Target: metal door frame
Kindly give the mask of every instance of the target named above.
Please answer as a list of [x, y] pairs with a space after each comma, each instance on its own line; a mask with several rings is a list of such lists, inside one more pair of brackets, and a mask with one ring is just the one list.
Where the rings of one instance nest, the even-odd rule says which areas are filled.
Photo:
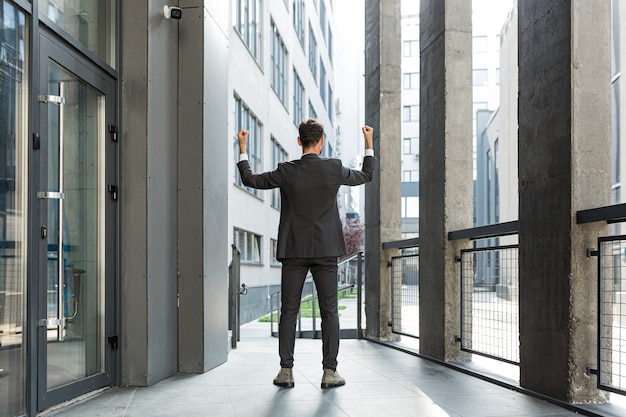
[[[33, 56], [38, 62], [37, 74], [33, 74], [33, 90], [31, 94], [34, 105], [33, 126], [33, 164], [38, 166], [33, 172], [30, 186], [32, 219], [30, 237], [33, 241], [32, 269], [36, 278], [32, 287], [37, 297], [29, 297], [30, 303], [28, 324], [33, 330], [28, 333], [37, 336], [29, 342], [36, 358], [29, 386], [37, 392], [30, 397], [37, 400], [36, 410], [40, 411], [99, 388], [119, 383], [119, 352], [117, 348], [119, 328], [118, 241], [119, 237], [118, 228], [117, 185], [119, 176], [117, 138], [117, 97], [116, 80], [109, 74], [76, 53], [41, 28], [38, 35], [39, 52]], [[102, 347], [105, 351], [103, 372], [51, 390], [47, 391], [47, 340], [45, 327], [39, 327], [40, 320], [47, 317], [47, 273], [39, 273], [47, 270], [47, 241], [41, 238], [40, 229], [47, 221], [47, 213], [41, 200], [36, 195], [40, 188], [47, 170], [42, 168], [47, 164], [46, 146], [39, 147], [46, 139], [48, 124], [47, 104], [38, 101], [39, 94], [47, 94], [48, 78], [48, 65], [51, 60], [93, 88], [105, 95], [105, 124], [108, 129], [104, 145], [105, 183], [109, 191], [105, 200], [105, 253], [104, 316], [105, 336]]]

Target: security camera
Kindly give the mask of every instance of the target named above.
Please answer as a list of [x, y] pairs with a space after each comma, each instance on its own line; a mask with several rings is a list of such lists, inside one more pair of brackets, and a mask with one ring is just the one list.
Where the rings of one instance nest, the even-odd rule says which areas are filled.
[[164, 15], [166, 19], [170, 19], [170, 18], [178, 20], [182, 18], [182, 9], [178, 7], [165, 5], [164, 8]]

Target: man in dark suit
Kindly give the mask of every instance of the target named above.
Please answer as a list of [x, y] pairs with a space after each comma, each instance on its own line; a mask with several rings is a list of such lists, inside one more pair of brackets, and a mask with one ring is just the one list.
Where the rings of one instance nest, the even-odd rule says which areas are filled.
[[281, 287], [281, 313], [279, 325], [279, 352], [281, 369], [273, 384], [283, 387], [294, 387], [293, 369], [296, 322], [303, 287], [307, 273], [311, 270], [317, 291], [322, 322], [323, 366], [322, 388], [330, 388], [345, 385], [345, 380], [336, 372], [339, 343], [339, 324], [337, 294], [337, 258], [347, 254], [343, 231], [337, 205], [337, 193], [341, 185], [355, 186], [372, 181], [376, 162], [373, 150], [373, 129], [367, 125], [362, 128], [366, 148], [362, 170], [355, 170], [344, 167], [340, 159], [320, 158], [324, 143], [324, 128], [316, 119], [308, 119], [300, 124], [298, 142], [302, 149], [302, 159], [280, 163], [275, 170], [255, 175], [249, 165], [246, 150], [248, 132], [242, 129], [238, 134], [240, 157], [238, 167], [243, 183], [247, 186], [259, 189], [281, 188], [281, 208], [276, 259], [282, 262]]

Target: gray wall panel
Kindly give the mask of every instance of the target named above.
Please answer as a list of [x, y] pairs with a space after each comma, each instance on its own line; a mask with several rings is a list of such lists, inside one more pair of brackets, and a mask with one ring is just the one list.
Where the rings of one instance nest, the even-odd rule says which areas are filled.
[[148, 162], [146, 179], [148, 190], [147, 196], [148, 270], [147, 288], [148, 294], [148, 354], [149, 362], [148, 383], [152, 384], [176, 373], [177, 369], [177, 287], [176, 283], [177, 271], [177, 253], [176, 246], [177, 230], [176, 213], [177, 185], [176, 181], [177, 169], [177, 90], [178, 64], [175, 59], [178, 49], [178, 21], [163, 19], [163, 5], [169, 3], [165, 1], [150, 1], [149, 19], [150, 25], [148, 64], [148, 95], [149, 99], [147, 137]]
[[179, 370], [185, 372], [203, 372], [226, 361], [228, 349], [228, 265], [229, 235], [227, 231], [228, 217], [227, 205], [228, 197], [228, 134], [228, 61], [227, 15], [218, 6], [196, 7], [198, 1], [180, 4], [185, 7], [180, 29], [179, 120], [179, 291], [180, 297], [179, 320]]
[[122, 385], [147, 385], [147, 333], [147, 249], [146, 200], [147, 188], [145, 179], [147, 168], [147, 99], [148, 34], [147, 15], [148, 1], [122, 2], [122, 14], [135, 17], [132, 23], [126, 19], [122, 20], [122, 104], [121, 127], [120, 143], [122, 156], [120, 193], [121, 217], [121, 300], [122, 320], [120, 346], [122, 353]]

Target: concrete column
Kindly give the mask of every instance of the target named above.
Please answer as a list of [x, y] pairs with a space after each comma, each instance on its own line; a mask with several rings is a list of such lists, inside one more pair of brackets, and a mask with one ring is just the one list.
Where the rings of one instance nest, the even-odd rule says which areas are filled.
[[391, 258], [398, 251], [382, 251], [382, 242], [397, 240], [401, 239], [401, 215], [400, 211], [401, 193], [401, 168], [400, 164], [401, 148], [401, 117], [400, 83], [401, 71], [400, 65], [401, 53], [401, 12], [399, 0], [373, 0], [365, 2], [365, 123], [374, 128], [374, 148], [378, 163], [376, 174], [372, 182], [366, 185], [365, 205], [366, 225], [365, 230], [366, 236], [365, 259], [366, 293], [365, 298], [367, 337], [383, 340], [390, 340], [394, 337], [388, 324], [391, 319], [391, 269], [389, 265]]
[[229, 168], [228, 147], [232, 144], [228, 130], [228, 102], [232, 99], [228, 91], [228, 32], [229, 2], [218, 2], [207, 0], [184, 0], [179, 3], [183, 10], [179, 33], [179, 82], [178, 189], [178, 239], [179, 273], [178, 283], [179, 299], [178, 324], [179, 372], [204, 372], [226, 362], [228, 351], [228, 254], [231, 238], [228, 232], [228, 205]]
[[586, 258], [586, 249], [597, 247], [597, 237], [607, 229], [603, 224], [576, 225], [576, 211], [610, 204], [611, 106], [610, 73], [610, 1], [593, 1], [534, 0], [519, 2], [519, 191], [520, 321], [520, 383], [523, 387], [563, 401], [578, 403], [606, 401], [606, 394], [596, 390], [596, 377], [585, 373], [587, 365], [597, 363], [597, 258]]
[[420, 353], [442, 360], [458, 360], [463, 358], [456, 338], [460, 333], [460, 264], [455, 262], [455, 258], [460, 255], [460, 250], [469, 246], [469, 241], [447, 241], [448, 232], [472, 227], [473, 200], [472, 195], [472, 32], [471, 28], [472, 0], [420, 0], [420, 49], [421, 53], [420, 106], [420, 266]]
[[133, 16], [122, 20], [122, 98], [121, 133], [120, 137], [122, 178], [119, 197], [121, 216], [121, 324], [122, 385], [150, 385], [176, 373], [177, 369], [177, 306], [176, 302], [177, 250], [176, 191], [177, 161], [176, 156], [178, 79], [178, 24], [163, 19], [163, 1], [144, 1], [121, 2], [123, 16]]

